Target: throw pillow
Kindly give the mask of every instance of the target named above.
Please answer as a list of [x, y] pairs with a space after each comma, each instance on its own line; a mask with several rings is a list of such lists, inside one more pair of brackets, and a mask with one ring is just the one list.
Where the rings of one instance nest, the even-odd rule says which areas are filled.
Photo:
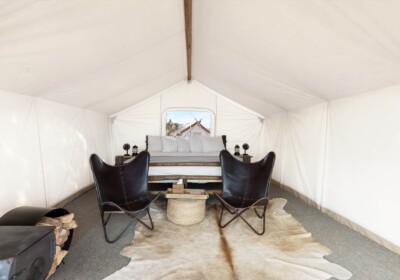
[[162, 152], [177, 152], [178, 150], [177, 142], [175, 138], [171, 137], [166, 137], [164, 136], [161, 138], [162, 142]]
[[218, 152], [225, 149], [224, 145], [223, 144], [222, 137], [206, 137], [206, 136], [202, 138], [202, 148], [203, 152]]
[[161, 136], [148, 136], [148, 151], [151, 152], [161, 152], [162, 150], [162, 145]]
[[196, 135], [192, 135], [194, 136], [189, 136], [189, 140], [190, 148], [191, 152], [196, 153], [201, 153], [202, 151], [202, 136]]
[[176, 138], [177, 142], [178, 152], [183, 153], [189, 153], [191, 152], [190, 145], [189, 141], [187, 139], [180, 137], [178, 137]]

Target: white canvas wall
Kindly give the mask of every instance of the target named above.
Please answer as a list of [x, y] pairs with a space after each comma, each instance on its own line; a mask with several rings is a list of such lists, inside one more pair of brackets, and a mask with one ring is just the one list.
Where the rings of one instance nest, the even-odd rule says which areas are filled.
[[145, 135], [163, 135], [165, 132], [165, 114], [167, 110], [188, 108], [197, 109], [206, 109], [212, 112], [213, 117], [216, 121], [214, 126], [212, 126], [212, 135], [227, 135], [228, 144], [228, 148], [232, 150], [235, 144], [239, 144], [248, 143], [250, 146], [249, 153], [257, 158], [259, 150], [259, 141], [262, 124], [262, 117], [238, 104], [233, 102], [195, 81], [193, 81], [189, 84], [184, 81], [176, 85], [147, 100], [119, 113], [112, 117], [112, 131], [113, 151], [114, 155], [119, 155], [123, 153], [122, 147], [124, 143], [129, 143], [131, 146], [138, 145], [140, 150], [145, 150]]
[[0, 215], [15, 207], [24, 205], [43, 206], [51, 206], [83, 188], [92, 182], [88, 160], [90, 153], [95, 152], [104, 158], [109, 160], [109, 132], [108, 117], [103, 115], [85, 110], [35, 98], [2, 91], [0, 95], [0, 129], [2, 133], [0, 139], [0, 168], [1, 172], [0, 181], [0, 196], [2, 200], [0, 207]]
[[227, 149], [233, 152], [235, 144], [241, 145], [241, 153], [243, 153], [242, 146], [243, 143], [248, 143], [250, 147], [247, 153], [254, 157], [253, 160], [257, 160], [259, 156], [259, 152], [260, 136], [263, 120], [256, 115], [248, 112], [248, 111], [220, 97], [217, 100], [217, 106], [216, 135], [227, 135]]
[[379, 91], [353, 97], [338, 100], [293, 112], [278, 115], [267, 119], [269, 148], [276, 151], [279, 156], [273, 178], [281, 183], [294, 189], [323, 207], [332, 211], [346, 218], [396, 245], [400, 247], [400, 225], [396, 222], [400, 207], [396, 199], [400, 194], [400, 175], [399, 171], [400, 161], [400, 113], [398, 109], [400, 102], [400, 85]]
[[161, 130], [160, 125], [160, 97], [156, 96], [137, 105], [119, 115], [111, 118], [112, 144], [113, 142], [112, 150], [113, 156], [125, 153], [122, 148], [124, 143], [128, 143], [132, 146], [137, 145], [141, 151], [145, 149], [145, 139], [146, 135], [159, 135]]
[[280, 181], [282, 177], [285, 154], [284, 143], [285, 132], [286, 118], [286, 113], [282, 113], [266, 118], [263, 125], [265, 127], [263, 131], [264, 133], [263, 137], [260, 138], [266, 138], [266, 145], [264, 154], [270, 151], [274, 151], [276, 155], [275, 165], [273, 171], [273, 178], [278, 181]]
[[290, 112], [286, 115], [285, 138], [285, 154], [282, 178], [282, 183], [287, 186], [292, 186], [298, 191], [319, 204], [321, 200], [321, 189], [313, 186], [321, 186], [324, 172], [325, 142], [326, 144], [326, 121], [327, 103], [319, 105], [315, 105], [309, 108]]
[[0, 129], [1, 133], [0, 142], [0, 195], [1, 199], [0, 208], [0, 215], [12, 208], [23, 205], [32, 205], [45, 206], [45, 191], [43, 187], [43, 172], [42, 174], [40, 147], [37, 125], [36, 100], [31, 97], [4, 92], [0, 90]]
[[400, 164], [400, 85], [376, 92], [372, 94], [359, 96], [331, 102], [329, 106], [327, 158], [326, 163], [326, 176], [323, 191], [323, 205], [357, 223], [388, 240], [400, 246], [400, 223], [397, 222], [400, 211], [400, 205], [397, 200], [400, 195], [400, 174], [399, 170]]

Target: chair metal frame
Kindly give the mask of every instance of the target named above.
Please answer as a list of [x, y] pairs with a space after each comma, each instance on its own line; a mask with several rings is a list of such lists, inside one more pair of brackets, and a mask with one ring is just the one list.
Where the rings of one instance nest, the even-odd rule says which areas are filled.
[[[129, 211], [125, 209], [119, 205], [111, 201], [102, 201], [101, 191], [92, 162], [92, 157], [95, 156], [106, 166], [109, 168], [120, 168], [123, 166], [113, 166], [109, 165], [104, 162], [96, 155], [92, 155], [91, 158], [90, 163], [93, 173], [94, 181], [96, 189], [96, 192], [101, 219], [105, 240], [109, 243], [114, 243], [119, 240], [132, 224], [136, 221], [140, 223], [150, 230], [154, 230], [154, 225], [150, 213], [150, 207], [152, 203], [156, 201], [159, 197], [161, 193], [158, 193], [155, 197], [148, 201], [146, 206], [142, 208], [135, 211]], [[131, 220], [117, 235], [114, 239], [110, 238], [108, 233], [107, 226], [113, 214], [124, 214], [128, 216]], [[142, 219], [145, 213], [148, 215], [150, 224], [146, 224]], [[105, 210], [105, 206], [110, 206], [118, 210]], [[145, 151], [144, 154], [149, 152]], [[147, 156], [150, 157], [150, 155]]]
[[[133, 212], [125, 210], [118, 205], [112, 202], [103, 202], [100, 207], [102, 224], [104, 234], [105, 238], [108, 243], [114, 243], [119, 240], [122, 236], [135, 221], [139, 222], [147, 228], [153, 231], [154, 225], [150, 213], [149, 209], [152, 203], [157, 200], [160, 195], [160, 192], [156, 197], [149, 202], [148, 206], [138, 211]], [[131, 220], [127, 225], [115, 238], [111, 240], [108, 235], [107, 230], [107, 225], [112, 215], [113, 214], [124, 214], [128, 216]], [[118, 208], [121, 212], [113, 211], [104, 211], [102, 207], [106, 205], [111, 206]], [[150, 221], [150, 226], [141, 220], [142, 214], [146, 211]], [[104, 219], [106, 213], [108, 216]]]
[[[233, 221], [239, 218], [245, 222], [247, 226], [249, 226], [253, 231], [254, 232], [259, 235], [263, 235], [265, 232], [265, 219], [267, 206], [269, 198], [267, 197], [262, 198], [257, 201], [251, 205], [247, 207], [241, 208], [236, 208], [230, 205], [226, 202], [224, 200], [219, 194], [215, 193], [216, 196], [221, 203], [222, 205], [221, 211], [219, 217], [218, 223], [221, 228], [225, 228], [228, 225]], [[258, 218], [262, 219], [262, 229], [261, 231], [257, 231], [242, 215], [251, 208], [253, 208]], [[224, 224], [222, 223], [223, 215], [225, 208], [231, 215], [235, 215], [233, 217]], [[261, 214], [259, 214], [256, 208], [257, 207], [263, 207]], [[262, 202], [266, 202], [265, 205], [260, 206], [256, 204], [258, 204]]]

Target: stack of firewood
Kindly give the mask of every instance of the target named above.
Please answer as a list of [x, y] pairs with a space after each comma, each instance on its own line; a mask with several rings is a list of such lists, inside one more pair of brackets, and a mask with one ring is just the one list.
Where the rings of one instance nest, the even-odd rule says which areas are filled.
[[48, 274], [47, 278], [48, 278], [55, 273], [56, 269], [68, 252], [67, 250], [62, 250], [63, 245], [67, 240], [71, 229], [75, 229], [77, 227], [77, 223], [74, 219], [74, 214], [68, 214], [63, 216], [52, 218], [44, 216], [36, 225], [39, 226], [53, 226], [55, 227], [54, 231], [56, 243], [56, 251], [52, 266]]

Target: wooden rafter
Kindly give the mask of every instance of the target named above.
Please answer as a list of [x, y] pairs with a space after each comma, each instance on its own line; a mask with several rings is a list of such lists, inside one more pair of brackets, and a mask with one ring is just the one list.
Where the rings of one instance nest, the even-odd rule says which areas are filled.
[[192, 0], [184, 0], [184, 5], [185, 21], [185, 25], [186, 45], [187, 61], [187, 65], [188, 81], [191, 81], [192, 77], [192, 25]]

